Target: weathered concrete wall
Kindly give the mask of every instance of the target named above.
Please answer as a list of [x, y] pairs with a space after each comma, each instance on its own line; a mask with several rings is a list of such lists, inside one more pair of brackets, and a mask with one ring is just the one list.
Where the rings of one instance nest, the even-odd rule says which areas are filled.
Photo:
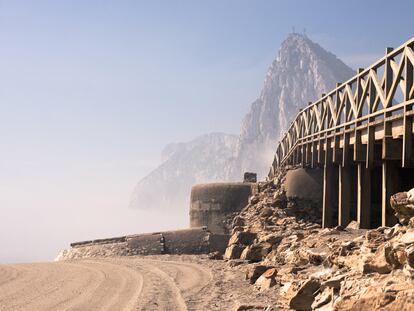
[[323, 188], [323, 169], [309, 169], [299, 168], [297, 169], [287, 171], [285, 184], [286, 194], [287, 198], [296, 198], [318, 202], [322, 202]]
[[161, 233], [151, 233], [149, 234], [142, 234], [131, 236], [126, 237], [127, 242], [127, 246], [131, 251], [132, 255], [140, 255], [161, 254], [164, 252], [164, 248], [161, 243]]
[[70, 246], [72, 247], [76, 247], [92, 245], [105, 244], [118, 243], [125, 242], [126, 240], [126, 236], [121, 236], [123, 237], [116, 237], [103, 239], [99, 239], [84, 241], [71, 243]]
[[195, 228], [191, 229], [187, 229], [146, 234], [131, 236], [127, 237], [128, 246], [137, 254], [143, 255], [154, 254], [201, 254], [210, 252], [210, 247], [214, 247], [210, 243], [210, 238], [212, 234], [208, 231], [202, 228]]
[[213, 233], [223, 234], [228, 232], [225, 222], [227, 216], [235, 212], [237, 212], [247, 205], [249, 196], [251, 195], [255, 184], [249, 183], [229, 183], [217, 183], [199, 184], [192, 187], [190, 202], [190, 228], [196, 227], [205, 226]]
[[58, 256], [56, 260], [62, 260], [86, 258], [143, 255], [176, 254], [206, 254], [210, 252], [217, 251], [224, 253], [226, 247], [229, 239], [229, 235], [214, 234], [204, 228], [194, 228], [190, 229], [132, 235], [122, 237], [72, 243], [70, 248], [61, 252]]

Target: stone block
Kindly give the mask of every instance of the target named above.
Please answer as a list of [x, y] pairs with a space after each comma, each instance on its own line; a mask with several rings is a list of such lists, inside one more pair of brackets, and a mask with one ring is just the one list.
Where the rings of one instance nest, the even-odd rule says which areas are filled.
[[248, 232], [240, 232], [240, 231], [233, 234], [229, 241], [229, 245], [233, 244], [237, 244], [248, 245], [252, 244], [253, 242], [256, 238], [256, 233]]

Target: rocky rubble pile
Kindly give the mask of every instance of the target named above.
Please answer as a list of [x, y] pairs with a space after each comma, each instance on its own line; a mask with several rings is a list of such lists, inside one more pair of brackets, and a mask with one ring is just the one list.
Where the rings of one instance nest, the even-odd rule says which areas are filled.
[[274, 180], [258, 183], [259, 192], [251, 197], [248, 205], [232, 221], [232, 235], [224, 256], [231, 266], [244, 267], [247, 281], [260, 291], [280, 297], [277, 309], [318, 310], [414, 310], [414, 190], [394, 195], [390, 201], [401, 223], [391, 227], [382, 227], [372, 230], [359, 230], [357, 222], [351, 222], [346, 228], [340, 227], [322, 229], [320, 225], [320, 211], [310, 202], [302, 202], [286, 198], [284, 186], [285, 171], [280, 171]]

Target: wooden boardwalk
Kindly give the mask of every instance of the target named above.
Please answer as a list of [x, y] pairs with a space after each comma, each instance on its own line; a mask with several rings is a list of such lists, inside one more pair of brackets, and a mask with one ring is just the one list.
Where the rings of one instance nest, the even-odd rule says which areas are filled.
[[338, 83], [336, 88], [301, 110], [277, 146], [276, 153], [269, 176], [271, 178], [277, 168], [287, 165], [300, 165], [307, 168], [324, 168], [323, 226], [346, 225], [353, 217], [363, 227], [369, 228], [378, 225], [392, 225], [395, 221], [389, 202], [390, 195], [397, 191], [414, 186], [413, 153], [414, 86], [413, 81], [414, 53], [414, 38], [395, 49], [387, 47], [385, 56], [368, 68], [359, 70], [355, 76], [343, 83]]

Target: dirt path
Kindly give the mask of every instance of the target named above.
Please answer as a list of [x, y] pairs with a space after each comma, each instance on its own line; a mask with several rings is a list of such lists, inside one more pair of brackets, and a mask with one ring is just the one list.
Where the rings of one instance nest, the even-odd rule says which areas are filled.
[[27, 264], [0, 265], [0, 310], [149, 310], [201, 310], [200, 306], [204, 301], [201, 292], [211, 281], [212, 276], [208, 268], [193, 263], [161, 260], [121, 258], [117, 259], [99, 259], [64, 262]]

